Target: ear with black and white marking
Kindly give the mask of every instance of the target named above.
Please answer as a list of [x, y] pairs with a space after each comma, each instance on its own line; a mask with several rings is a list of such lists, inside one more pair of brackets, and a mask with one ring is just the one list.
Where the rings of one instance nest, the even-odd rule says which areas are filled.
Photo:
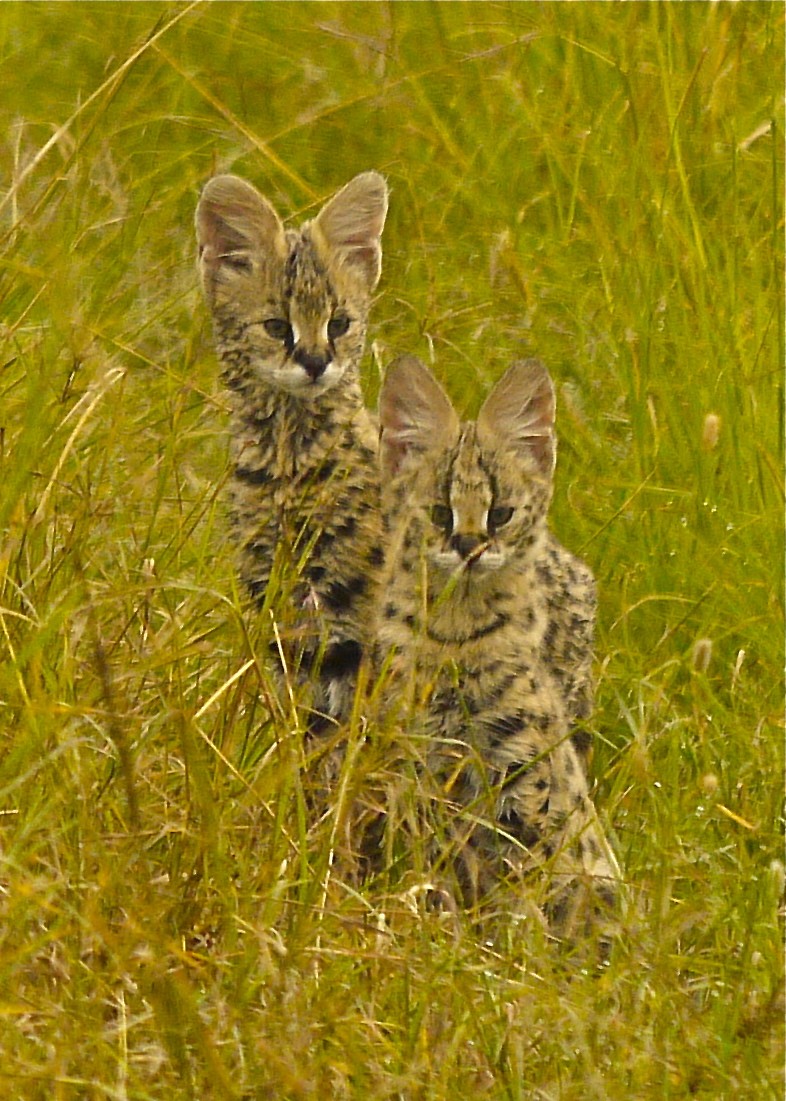
[[556, 409], [555, 391], [549, 372], [539, 360], [529, 359], [513, 364], [497, 383], [482, 406], [477, 423], [477, 435], [483, 446], [491, 447], [508, 446], [523, 450], [532, 457], [539, 472], [549, 478], [553, 473], [556, 461], [555, 415]]
[[273, 255], [282, 260], [287, 256], [284, 228], [277, 214], [269, 202], [247, 181], [232, 175], [222, 175], [213, 178], [205, 185], [197, 207], [195, 222], [199, 249], [199, 264], [206, 287], [221, 269], [247, 274], [253, 270], [255, 258]]
[[320, 247], [341, 264], [361, 277], [370, 292], [377, 285], [381, 272], [381, 238], [388, 207], [388, 190], [384, 178], [376, 172], [370, 171], [357, 175], [328, 201], [313, 221], [311, 226], [312, 236]]
[[425, 365], [416, 356], [404, 355], [395, 360], [387, 370], [381, 387], [379, 401], [380, 439], [380, 464], [384, 477], [394, 477], [409, 460], [417, 460], [425, 452], [441, 446], [448, 446], [458, 434], [460, 422], [445, 392]]

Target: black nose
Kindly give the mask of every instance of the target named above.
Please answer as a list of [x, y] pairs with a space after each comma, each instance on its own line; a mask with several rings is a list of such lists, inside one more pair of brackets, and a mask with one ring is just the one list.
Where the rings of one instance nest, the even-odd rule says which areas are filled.
[[465, 560], [469, 559], [486, 541], [484, 537], [473, 534], [456, 534], [451, 538], [450, 543], [451, 547]]
[[294, 361], [305, 370], [311, 380], [315, 382], [319, 379], [324, 372], [331, 361], [332, 357], [329, 353], [323, 354], [311, 354], [301, 349], [297, 349], [293, 356]]

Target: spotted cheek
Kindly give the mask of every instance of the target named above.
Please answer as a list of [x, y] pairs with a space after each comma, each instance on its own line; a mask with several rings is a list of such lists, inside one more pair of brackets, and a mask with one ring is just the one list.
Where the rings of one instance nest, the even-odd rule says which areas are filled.
[[280, 385], [279, 379], [281, 375], [289, 370], [291, 366], [287, 352], [280, 341], [270, 340], [260, 340], [254, 343], [252, 360], [255, 374], [263, 381], [269, 384]]

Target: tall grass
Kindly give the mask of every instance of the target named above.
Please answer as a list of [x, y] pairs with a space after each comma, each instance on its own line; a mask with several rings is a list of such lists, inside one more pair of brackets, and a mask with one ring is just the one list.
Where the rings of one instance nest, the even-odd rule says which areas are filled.
[[[781, 807], [783, 788], [783, 7], [777, 4], [327, 3], [1, 4], [2, 113], [0, 441], [0, 1078], [8, 1098], [610, 1098], [778, 1098], [782, 1096]], [[511, 921], [492, 937], [424, 910], [417, 889], [387, 894], [347, 882], [332, 860], [341, 814], [314, 825], [307, 812], [309, 778], [291, 700], [275, 697], [264, 659], [269, 626], [247, 615], [236, 585], [222, 502], [227, 469], [225, 409], [193, 264], [192, 216], [200, 184], [215, 170], [245, 174], [294, 219], [305, 216], [354, 173], [373, 166], [387, 174], [393, 195], [364, 383], [374, 402], [380, 366], [404, 349], [427, 358], [457, 401], [473, 414], [492, 381], [520, 354], [543, 357], [558, 383], [560, 450], [554, 529], [592, 564], [601, 587], [595, 769], [598, 807], [614, 833], [631, 894], [630, 917], [608, 965], [596, 974]]]

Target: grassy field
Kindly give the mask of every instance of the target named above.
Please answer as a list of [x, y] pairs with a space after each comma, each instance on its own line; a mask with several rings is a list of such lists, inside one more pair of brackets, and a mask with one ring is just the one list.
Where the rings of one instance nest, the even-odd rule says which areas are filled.
[[[783, 754], [783, 5], [763, 3], [326, 3], [0, 3], [2, 182], [0, 186], [0, 1094], [10, 1099], [402, 1099], [781, 1099], [783, 1090], [782, 840]], [[558, 383], [560, 450], [554, 529], [594, 567], [601, 589], [595, 717], [597, 803], [615, 838], [632, 900], [622, 937], [599, 974], [511, 923], [493, 939], [421, 910], [417, 894], [356, 890], [330, 865], [336, 818], [311, 826], [303, 812], [307, 781], [287, 699], [270, 709], [264, 627], [245, 614], [225, 525], [226, 411], [194, 267], [193, 212], [201, 183], [216, 170], [247, 175], [289, 216], [304, 218], [357, 171], [384, 171], [393, 194], [363, 382], [373, 403], [381, 369], [400, 350], [422, 355], [470, 414], [513, 357], [539, 354]]]

